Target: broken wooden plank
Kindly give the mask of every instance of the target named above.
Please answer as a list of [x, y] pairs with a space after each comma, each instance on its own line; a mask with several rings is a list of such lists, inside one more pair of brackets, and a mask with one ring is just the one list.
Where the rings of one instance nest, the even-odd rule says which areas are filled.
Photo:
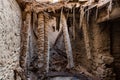
[[54, 47], [54, 50], [61, 56], [65, 58], [63, 59], [67, 59], [67, 55], [66, 57], [65, 52], [56, 47]]

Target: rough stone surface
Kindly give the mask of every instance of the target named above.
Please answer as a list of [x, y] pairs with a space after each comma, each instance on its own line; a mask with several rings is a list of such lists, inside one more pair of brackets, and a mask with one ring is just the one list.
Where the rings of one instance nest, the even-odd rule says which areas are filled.
[[21, 14], [20, 9], [16, 1], [14, 0], [0, 0], [0, 80], [14, 80], [14, 71], [19, 65], [19, 59], [20, 43], [20, 36], [21, 20]]

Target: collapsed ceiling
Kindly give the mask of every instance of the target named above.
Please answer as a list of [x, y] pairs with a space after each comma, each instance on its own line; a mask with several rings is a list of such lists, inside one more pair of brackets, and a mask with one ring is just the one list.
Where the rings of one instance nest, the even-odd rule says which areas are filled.
[[[120, 17], [120, 11], [116, 14], [116, 10], [115, 9], [118, 8], [117, 10], [119, 9], [119, 5], [112, 6], [118, 1], [106, 0], [88, 0], [90, 1], [84, 0], [80, 0], [72, 1], [74, 0], [66, 1], [61, 1], [56, 3], [44, 2], [38, 2], [33, 0], [29, 1], [23, 0], [17, 0], [22, 10], [23, 20], [23, 26], [21, 32], [23, 33], [21, 36], [21, 47], [22, 45], [21, 53], [20, 64], [24, 71], [23, 74], [25, 71], [25, 77], [21, 74], [24, 80], [28, 74], [30, 79], [31, 74], [34, 74], [38, 79], [38, 76], [40, 80], [42, 80], [48, 76], [56, 76], [64, 74], [64, 76], [78, 75], [79, 78], [81, 74], [75, 72], [79, 72], [79, 70], [73, 69], [78, 67], [77, 63], [74, 58], [72, 44], [73, 44], [71, 40], [75, 40], [76, 38], [76, 33], [77, 31], [75, 27], [77, 22], [77, 29], [81, 29], [82, 28], [86, 30], [84, 32], [83, 30], [85, 41], [84, 39], [85, 45], [85, 47], [87, 55], [87, 59], [89, 60], [92, 58], [91, 53], [90, 42], [88, 38], [89, 36], [87, 29], [89, 27], [90, 23], [91, 14], [94, 14], [94, 18], [96, 19], [97, 23], [100, 23], [111, 19]], [[56, 27], [52, 26], [54, 33], [54, 30], [58, 30], [58, 34], [55, 39], [53, 43], [54, 44], [50, 44], [49, 35], [53, 33], [49, 33], [49, 29], [51, 22], [54, 18], [55, 19]], [[89, 78], [93, 77], [93, 75], [87, 71], [83, 68], [82, 68], [87, 76], [90, 76], [84, 80], [89, 80]], [[65, 72], [72, 73], [72, 74], [67, 75], [63, 72]], [[55, 72], [62, 72], [64, 73], [48, 73], [51, 72]], [[106, 10], [102, 11], [103, 7]], [[104, 12], [105, 14], [103, 15], [100, 14]], [[54, 58], [54, 54], [58, 54], [55, 56]], [[117, 15], [118, 16], [114, 16], [114, 15]], [[86, 76], [81, 76], [84, 77]]]

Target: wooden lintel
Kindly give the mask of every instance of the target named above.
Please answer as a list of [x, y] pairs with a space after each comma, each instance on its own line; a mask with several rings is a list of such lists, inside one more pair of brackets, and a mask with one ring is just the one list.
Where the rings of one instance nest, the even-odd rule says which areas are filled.
[[[57, 13], [58, 14], [54, 13], [56, 14], [50, 14], [51, 16], [58, 17], [61, 15]], [[73, 17], [73, 14], [69, 13], [69, 15], [66, 13], [64, 14], [65, 16], [68, 15], [68, 17]], [[78, 14], [74, 15], [78, 18], [81, 16]]]

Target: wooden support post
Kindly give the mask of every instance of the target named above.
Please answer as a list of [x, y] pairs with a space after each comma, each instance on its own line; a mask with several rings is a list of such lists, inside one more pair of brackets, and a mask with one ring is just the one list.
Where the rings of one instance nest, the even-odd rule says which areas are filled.
[[72, 51], [71, 44], [69, 36], [68, 29], [66, 21], [66, 19], [63, 13], [61, 13], [61, 21], [60, 21], [62, 25], [61, 25], [63, 29], [63, 34], [65, 46], [67, 56], [68, 62], [67, 68], [73, 68], [74, 66], [73, 58]]

